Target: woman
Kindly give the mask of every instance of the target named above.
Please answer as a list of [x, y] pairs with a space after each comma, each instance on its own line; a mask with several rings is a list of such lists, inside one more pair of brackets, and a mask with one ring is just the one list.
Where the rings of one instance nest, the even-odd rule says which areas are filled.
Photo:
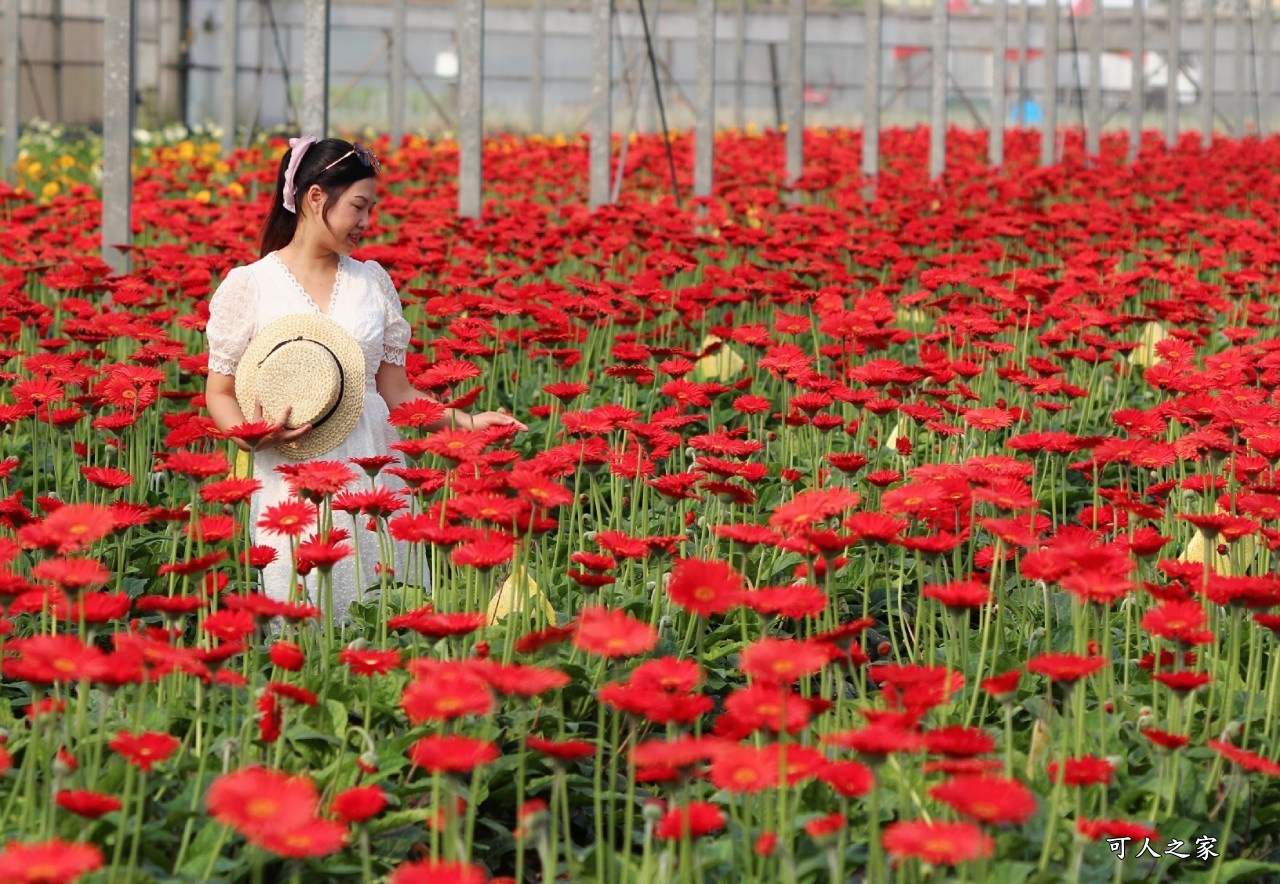
[[[358, 423], [337, 448], [317, 459], [346, 461], [351, 457], [396, 454], [388, 448], [399, 436], [388, 420], [389, 410], [422, 396], [409, 382], [404, 368], [411, 330], [402, 316], [399, 295], [385, 270], [378, 263], [354, 261], [349, 255], [369, 230], [377, 196], [378, 159], [367, 148], [339, 139], [305, 137], [293, 139], [279, 166], [274, 202], [262, 232], [261, 261], [231, 270], [211, 298], [207, 330], [209, 358], [206, 394], [208, 411], [219, 429], [226, 432], [248, 421], [236, 398], [235, 378], [238, 362], [255, 334], [272, 321], [291, 314], [319, 314], [335, 322], [354, 338], [365, 356], [364, 403]], [[251, 504], [256, 543], [276, 548], [276, 560], [263, 571], [266, 594], [283, 601], [290, 597], [290, 547], [288, 538], [256, 527], [263, 510], [290, 498], [290, 489], [276, 468], [289, 462], [276, 447], [306, 435], [311, 425], [287, 428], [288, 408], [255, 449], [254, 476], [264, 485]], [[351, 555], [333, 568], [334, 616], [340, 620], [363, 588], [375, 583], [379, 553], [376, 536], [352, 520], [340, 519], [336, 526], [348, 529], [358, 544], [359, 575]], [[472, 415], [448, 409], [440, 424], [475, 430], [508, 424], [527, 429], [509, 415], [491, 411]], [[252, 420], [263, 420], [260, 403]], [[236, 444], [247, 451], [251, 446], [237, 438]]]

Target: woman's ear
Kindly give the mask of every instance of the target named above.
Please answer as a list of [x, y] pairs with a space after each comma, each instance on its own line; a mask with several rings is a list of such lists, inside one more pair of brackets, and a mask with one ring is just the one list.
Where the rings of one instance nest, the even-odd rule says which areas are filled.
[[313, 183], [308, 189], [303, 200], [310, 208], [310, 213], [315, 217], [320, 217], [322, 209], [326, 199], [326, 195], [323, 190], [319, 185]]

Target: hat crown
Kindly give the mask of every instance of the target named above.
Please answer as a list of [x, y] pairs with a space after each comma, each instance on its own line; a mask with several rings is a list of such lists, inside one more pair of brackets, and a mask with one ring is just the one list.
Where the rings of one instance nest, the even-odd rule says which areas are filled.
[[341, 396], [344, 382], [342, 367], [335, 355], [321, 343], [304, 337], [279, 343], [259, 365], [258, 386], [264, 417], [273, 422], [278, 421], [287, 406], [292, 408], [287, 426], [291, 428], [318, 422], [330, 413]]
[[337, 323], [318, 314], [290, 314], [270, 322], [253, 336], [242, 356], [236, 374], [236, 396], [243, 415], [252, 415], [260, 402], [264, 419], [277, 424], [286, 407], [290, 408], [289, 427], [308, 425], [312, 428], [298, 438], [275, 447], [281, 456], [296, 460], [312, 458], [336, 449], [360, 421], [369, 378], [367, 361], [357, 340]]

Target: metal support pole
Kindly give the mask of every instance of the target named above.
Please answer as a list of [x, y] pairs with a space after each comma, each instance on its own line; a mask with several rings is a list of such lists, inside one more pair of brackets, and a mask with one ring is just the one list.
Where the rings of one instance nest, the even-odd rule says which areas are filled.
[[459, 90], [459, 215], [465, 218], [479, 218], [481, 214], [482, 194], [483, 90], [484, 31], [484, 0], [461, 0], [459, 7]]
[[[1234, 43], [1232, 57], [1233, 137], [1244, 138], [1247, 114], [1247, 90], [1245, 58], [1251, 47], [1245, 29], [1245, 0], [1238, 0], [1234, 5]], [[1214, 5], [1211, 0], [1205, 0], [1210, 6]]]
[[746, 54], [746, 23], [747, 19], [746, 0], [737, 0], [735, 20], [735, 44], [734, 65], [735, 79], [734, 102], [734, 126], [740, 130], [745, 126]]
[[1004, 161], [1004, 147], [1005, 119], [1007, 114], [1006, 96], [1008, 30], [1008, 0], [997, 0], [995, 10], [992, 93], [991, 102], [991, 121], [989, 131], [988, 158], [989, 165], [993, 167], [1002, 166]]
[[1022, 0], [1018, 8], [1019, 55], [1018, 60], [1018, 91], [1016, 120], [1019, 127], [1026, 126], [1026, 105], [1029, 95], [1028, 77], [1030, 38], [1030, 21], [1029, 4], [1026, 0]]
[[1273, 58], [1274, 54], [1272, 45], [1274, 18], [1272, 5], [1269, 1], [1262, 4], [1262, 12], [1260, 45], [1258, 49], [1259, 59], [1258, 91], [1259, 115], [1259, 137], [1267, 137], [1271, 132]]
[[406, 94], [405, 89], [405, 66], [407, 34], [407, 7], [406, 0], [394, 0], [392, 8], [393, 19], [391, 34], [389, 69], [389, 90], [388, 94], [390, 133], [393, 150], [400, 147], [405, 131]]
[[[1216, 0], [1206, 0], [1203, 4], [1203, 70], [1201, 74], [1201, 94], [1200, 98], [1201, 120], [1201, 146], [1206, 149], [1211, 145], [1213, 137], [1216, 87], [1216, 68], [1217, 64], [1216, 41], [1217, 24], [1216, 13]], [[1238, 46], [1235, 55], [1239, 56]]]
[[861, 160], [861, 170], [864, 177], [871, 183], [878, 177], [879, 167], [881, 69], [883, 32], [881, 0], [866, 0], [865, 18], [866, 36], [866, 59], [864, 93], [864, 118]]
[[806, 46], [806, 0], [789, 0], [788, 17], [788, 40], [785, 89], [786, 137], [786, 169], [787, 185], [793, 185], [803, 174], [804, 161], [803, 148], [805, 60]]
[[932, 180], [940, 178], [946, 170], [946, 157], [948, 36], [948, 0], [934, 0], [932, 15], [931, 102], [930, 125], [929, 175]]
[[221, 151], [224, 158], [230, 155], [235, 148], [236, 126], [236, 111], [238, 95], [238, 70], [239, 0], [223, 0], [222, 44], [221, 49], [222, 81], [221, 96]]
[[1101, 152], [1102, 104], [1102, 53], [1104, 20], [1102, 0], [1094, 0], [1091, 7], [1087, 25], [1089, 72], [1086, 100], [1086, 155], [1091, 158], [1097, 158]]
[[300, 117], [302, 133], [324, 138], [328, 136], [329, 106], [329, 21], [330, 7], [329, 0], [304, 0], [303, 61], [303, 90]]
[[1166, 68], [1168, 74], [1167, 79], [1165, 129], [1165, 146], [1171, 149], [1176, 145], [1179, 128], [1178, 81], [1180, 73], [1181, 38], [1181, 8], [1182, 0], [1169, 0], [1169, 27]]
[[1127, 159], [1130, 164], [1135, 162], [1140, 152], [1146, 87], [1144, 58], [1145, 54], [1144, 37], [1145, 26], [1143, 0], [1134, 0], [1132, 9], [1131, 66], [1130, 114]]
[[20, 0], [5, 0], [3, 80], [3, 145], [0, 151], [0, 177], [8, 181], [16, 180], [17, 141], [21, 124], [20, 115], [19, 61], [20, 45]]
[[591, 28], [593, 64], [591, 86], [591, 110], [588, 127], [589, 139], [589, 175], [590, 207], [595, 208], [609, 203], [610, 183], [612, 80], [612, 0], [591, 0], [592, 24]]
[[694, 196], [710, 196], [712, 192], [715, 120], [715, 28], [716, 0], [696, 0], [696, 22], [697, 46], [695, 104], [697, 108], [697, 118], [695, 122], [694, 167]]
[[134, 61], [134, 44], [136, 13], [134, 0], [107, 0], [104, 21], [103, 163], [102, 200], [103, 260], [118, 274], [129, 272], [130, 254], [114, 247], [131, 244], [131, 193], [132, 189], [131, 158], [135, 102]]
[[533, 21], [532, 26], [532, 58], [530, 103], [531, 115], [530, 124], [532, 132], [541, 133], [545, 127], [545, 42], [546, 0], [534, 0], [532, 8]]
[[1042, 119], [1040, 165], [1045, 166], [1053, 165], [1056, 161], [1056, 137], [1058, 70], [1059, 7], [1057, 0], [1049, 0], [1045, 6], [1045, 48], [1044, 55], [1045, 77]]

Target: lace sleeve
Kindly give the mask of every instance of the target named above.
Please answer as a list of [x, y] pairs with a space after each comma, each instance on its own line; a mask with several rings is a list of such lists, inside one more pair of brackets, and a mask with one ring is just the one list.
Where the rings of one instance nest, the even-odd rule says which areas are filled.
[[373, 276], [374, 285], [383, 304], [385, 316], [385, 325], [383, 345], [383, 361], [395, 365], [404, 366], [411, 333], [409, 323], [403, 318], [401, 302], [393, 282], [383, 267], [375, 261], [367, 261], [366, 265]]
[[226, 375], [235, 375], [238, 364], [253, 334], [256, 322], [256, 291], [249, 269], [238, 266], [230, 271], [211, 297], [206, 332], [209, 349], [208, 370]]

